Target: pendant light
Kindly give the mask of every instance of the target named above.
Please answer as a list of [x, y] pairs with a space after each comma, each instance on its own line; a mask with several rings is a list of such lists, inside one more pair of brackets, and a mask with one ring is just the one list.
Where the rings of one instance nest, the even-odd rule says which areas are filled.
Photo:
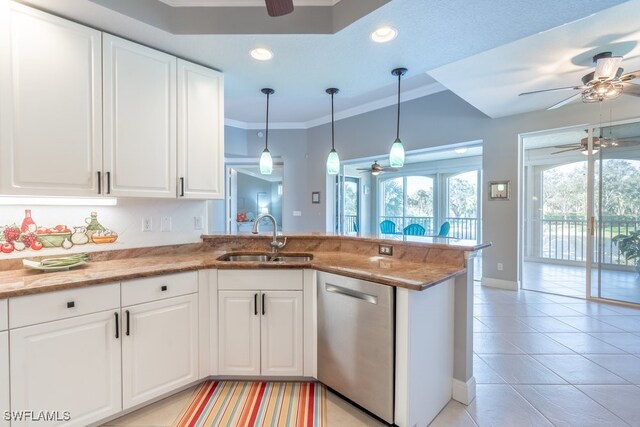
[[269, 122], [269, 98], [275, 91], [270, 88], [264, 88], [260, 91], [267, 96], [267, 101], [266, 117], [265, 142], [265, 148], [262, 153], [260, 159], [260, 174], [270, 175], [273, 170], [273, 163], [271, 155], [268, 149], [268, 140], [269, 130], [268, 126]]
[[325, 92], [331, 95], [331, 136], [332, 148], [328, 156], [326, 165], [327, 169], [327, 173], [330, 175], [337, 175], [339, 172], [340, 162], [338, 154], [335, 149], [334, 134], [334, 104], [333, 99], [335, 94], [339, 92], [339, 89], [335, 88], [328, 88]]
[[395, 140], [391, 148], [389, 156], [390, 162], [390, 166], [398, 168], [403, 167], [405, 160], [405, 151], [402, 142], [399, 137], [400, 121], [400, 87], [401, 77], [407, 72], [407, 68], [397, 68], [391, 71], [392, 75], [399, 77], [398, 78], [398, 92], [397, 115], [397, 135]]

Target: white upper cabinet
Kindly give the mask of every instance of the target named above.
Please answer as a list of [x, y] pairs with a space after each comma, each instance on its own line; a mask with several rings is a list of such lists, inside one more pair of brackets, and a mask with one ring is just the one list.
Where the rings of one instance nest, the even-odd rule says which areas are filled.
[[178, 196], [187, 198], [218, 199], [224, 197], [224, 134], [223, 77], [221, 73], [201, 66], [178, 59], [178, 119], [177, 123], [178, 135]]
[[102, 127], [101, 32], [12, 2], [0, 2], [0, 190], [1, 194], [94, 196], [98, 193], [98, 172], [101, 168], [102, 156]]
[[103, 39], [104, 130], [104, 168], [106, 193], [115, 196], [154, 197], [176, 197], [176, 57], [105, 33]]

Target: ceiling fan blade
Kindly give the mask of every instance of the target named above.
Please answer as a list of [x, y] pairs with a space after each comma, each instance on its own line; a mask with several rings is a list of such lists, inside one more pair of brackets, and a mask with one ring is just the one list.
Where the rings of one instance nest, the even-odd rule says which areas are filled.
[[518, 95], [520, 96], [539, 93], [555, 91], [566, 90], [572, 89], [573, 90], [579, 90], [584, 88], [580, 86], [570, 86], [568, 87], [563, 87], [548, 89], [533, 91], [521, 93]]
[[355, 170], [366, 171], [370, 171], [373, 169], [369, 168], [358, 168]]
[[618, 79], [623, 82], [627, 82], [635, 79], [640, 77], [640, 70], [637, 70], [623, 75]]
[[631, 147], [635, 146], [640, 145], [640, 140], [628, 139], [617, 139], [605, 139], [603, 146], [605, 148], [614, 148]]
[[623, 85], [622, 93], [625, 94], [633, 96], [640, 97], [640, 85], [628, 82], [624, 82]]
[[594, 79], [599, 80], [609, 80], [615, 78], [618, 69], [621, 62], [623, 58], [619, 56], [615, 57], [601, 58], [597, 59], [595, 71], [594, 75]]
[[557, 154], [566, 152], [571, 151], [579, 150], [582, 148], [580, 147], [576, 147], [574, 148], [570, 148], [553, 152], [550, 154]]
[[265, 0], [268, 13], [270, 17], [276, 17], [286, 15], [293, 12], [294, 8], [293, 4], [293, 0]]
[[580, 144], [565, 144], [563, 145], [553, 146], [553, 148], [579, 148], [583, 146]]
[[394, 172], [399, 170], [398, 168], [388, 167], [384, 167], [380, 170], [387, 172]]
[[580, 92], [569, 97], [560, 102], [553, 105], [546, 109], [549, 110], [556, 109], [561, 107], [574, 101], [575, 100], [579, 99], [581, 97], [582, 93]]

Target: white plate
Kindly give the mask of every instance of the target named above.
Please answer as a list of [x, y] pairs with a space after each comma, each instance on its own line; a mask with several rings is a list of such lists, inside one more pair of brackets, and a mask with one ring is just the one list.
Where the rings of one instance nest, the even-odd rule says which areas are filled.
[[72, 264], [64, 266], [43, 266], [40, 262], [23, 259], [23, 265], [28, 268], [35, 269], [48, 272], [63, 271], [82, 265], [86, 263], [86, 261], [82, 260]]

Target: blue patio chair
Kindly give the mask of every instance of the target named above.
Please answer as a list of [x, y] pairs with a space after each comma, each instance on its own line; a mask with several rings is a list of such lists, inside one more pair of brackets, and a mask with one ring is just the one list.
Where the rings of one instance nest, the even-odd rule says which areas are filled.
[[450, 223], [447, 221], [442, 224], [442, 225], [437, 236], [440, 237], [446, 237], [448, 234], [450, 230]]
[[385, 220], [380, 223], [380, 230], [382, 234], [395, 234], [396, 232], [396, 225], [393, 221], [387, 220]]
[[403, 233], [405, 235], [420, 236], [424, 236], [425, 234], [425, 228], [419, 224], [413, 223], [404, 228]]

